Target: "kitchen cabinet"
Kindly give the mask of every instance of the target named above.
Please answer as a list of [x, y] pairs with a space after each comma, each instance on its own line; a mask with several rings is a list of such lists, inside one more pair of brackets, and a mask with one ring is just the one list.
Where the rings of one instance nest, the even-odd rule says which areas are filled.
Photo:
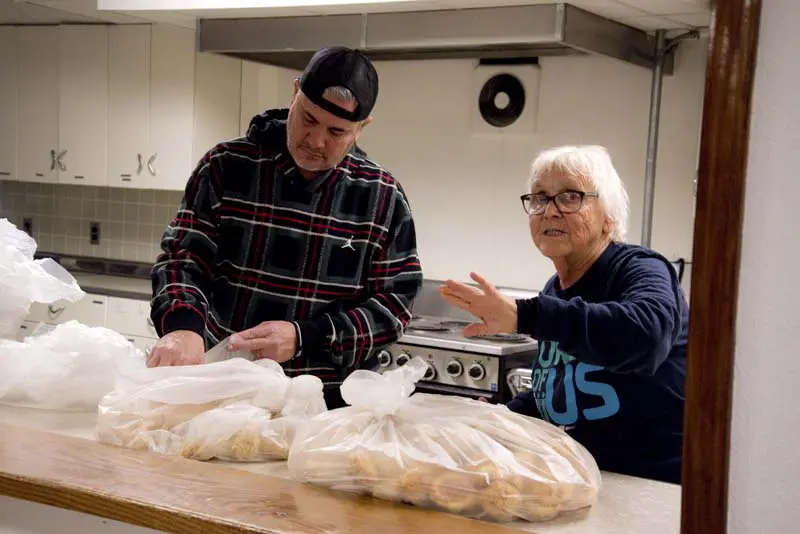
[[219, 141], [239, 136], [243, 62], [236, 59], [196, 52], [194, 30], [160, 24], [146, 25], [81, 25], [0, 27], [0, 174], [0, 178], [39, 182], [183, 191], [190, 175], [200, 157]]
[[137, 336], [133, 336], [125, 335], [126, 339], [134, 345], [138, 349], [143, 352], [145, 356], [148, 356], [153, 347], [157, 341], [157, 338], [146, 338]]
[[197, 66], [194, 117], [194, 145], [193, 164], [199, 161], [207, 151], [221, 141], [238, 137], [240, 128], [240, 116], [242, 101], [242, 61], [215, 54], [199, 53], [197, 57]]
[[27, 337], [31, 335], [36, 329], [39, 323], [34, 321], [23, 321], [19, 328], [18, 333], [15, 340], [21, 342]]
[[[16, 27], [17, 42], [18, 119], [17, 128], [18, 180], [35, 182], [54, 183], [58, 181], [58, 172], [55, 162], [58, 147], [59, 93], [59, 26], [54, 26]], [[8, 126], [2, 125], [3, 130], [11, 130]]]
[[110, 28], [110, 78], [109, 185], [113, 186], [183, 191], [190, 175], [200, 157], [220, 140], [238, 136], [241, 87], [241, 60], [195, 52], [195, 36], [192, 30], [155, 24], [146, 26], [120, 26]]
[[84, 298], [74, 303], [66, 302], [58, 302], [50, 304], [44, 304], [36, 303], [31, 306], [31, 311], [25, 321], [42, 322], [49, 324], [59, 324], [74, 320], [89, 326], [106, 326], [107, 297], [103, 295], [87, 294]]
[[104, 25], [61, 25], [59, 29], [59, 76], [58, 129], [59, 151], [56, 162], [59, 169], [59, 183], [78, 183], [84, 185], [107, 185], [107, 142], [109, 95], [109, 27]]
[[150, 185], [150, 174], [147, 168], [147, 161], [151, 154], [150, 131], [151, 83], [150, 79], [151, 39], [150, 25], [120, 25], [109, 28], [109, 102], [108, 173], [109, 185], [119, 187], [146, 187]]
[[138, 300], [114, 297], [108, 297], [108, 309], [106, 325], [109, 328], [125, 335], [136, 336], [144, 338], [157, 338], [158, 336], [150, 318], [150, 302], [146, 300]]
[[149, 112], [151, 133], [151, 153], [148, 158], [152, 171], [148, 187], [152, 189], [183, 190], [194, 164], [192, 157], [193, 141], [195, 74], [195, 34], [190, 29], [154, 24], [151, 28], [151, 72], [150, 76], [151, 104]]
[[0, 26], [0, 126], [0, 176], [0, 180], [15, 179], [17, 174], [17, 136], [16, 132], [18, 123], [17, 64], [17, 41], [16, 28], [8, 26]]

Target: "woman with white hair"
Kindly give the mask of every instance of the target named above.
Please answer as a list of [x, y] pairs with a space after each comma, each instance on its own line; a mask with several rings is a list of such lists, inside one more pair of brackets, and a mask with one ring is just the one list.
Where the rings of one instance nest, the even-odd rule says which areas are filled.
[[441, 286], [442, 298], [481, 319], [465, 328], [467, 336], [497, 333], [526, 333], [539, 342], [539, 355], [533, 366], [532, 389], [521, 393], [507, 405], [511, 410], [540, 418], [560, 426], [589, 449], [603, 470], [676, 483], [680, 483], [685, 369], [689, 313], [686, 298], [671, 262], [649, 248], [624, 243], [628, 219], [628, 196], [605, 148], [596, 146], [566, 146], [546, 150], [532, 164], [529, 192], [521, 197], [534, 244], [543, 255], [551, 259], [556, 271], [536, 298], [511, 300], [478, 274], [470, 274], [477, 287], [450, 280]]

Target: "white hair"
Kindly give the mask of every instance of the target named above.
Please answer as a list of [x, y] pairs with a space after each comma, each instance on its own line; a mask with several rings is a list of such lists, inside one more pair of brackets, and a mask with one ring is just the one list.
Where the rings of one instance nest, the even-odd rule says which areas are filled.
[[323, 98], [340, 100], [347, 102], [357, 102], [355, 97], [351, 90], [345, 87], [341, 86], [333, 86], [325, 89], [323, 94]]
[[552, 148], [541, 152], [532, 163], [528, 187], [530, 192], [543, 175], [556, 172], [576, 177], [583, 177], [590, 181], [598, 194], [606, 216], [612, 220], [613, 228], [610, 238], [616, 242], [624, 242], [627, 233], [629, 214], [629, 198], [622, 181], [613, 165], [608, 151], [602, 146], [591, 145], [587, 146], [564, 146]]

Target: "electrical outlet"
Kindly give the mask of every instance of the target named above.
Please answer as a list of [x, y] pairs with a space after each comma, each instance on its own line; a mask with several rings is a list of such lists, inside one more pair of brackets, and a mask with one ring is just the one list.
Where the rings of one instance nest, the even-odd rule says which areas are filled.
[[33, 219], [30, 217], [27, 217], [23, 218], [23, 231], [25, 232], [30, 236], [34, 235], [33, 234]]
[[100, 222], [90, 222], [90, 244], [95, 245], [100, 245]]

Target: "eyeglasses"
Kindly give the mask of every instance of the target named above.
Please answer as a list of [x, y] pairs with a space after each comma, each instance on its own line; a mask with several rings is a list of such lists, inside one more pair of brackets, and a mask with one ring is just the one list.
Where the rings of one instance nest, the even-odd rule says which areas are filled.
[[538, 215], [543, 213], [552, 199], [558, 211], [562, 214], [574, 213], [578, 211], [582, 208], [585, 197], [598, 197], [599, 193], [570, 190], [566, 190], [555, 195], [548, 195], [543, 193], [525, 194], [520, 197], [525, 212], [530, 215]]

